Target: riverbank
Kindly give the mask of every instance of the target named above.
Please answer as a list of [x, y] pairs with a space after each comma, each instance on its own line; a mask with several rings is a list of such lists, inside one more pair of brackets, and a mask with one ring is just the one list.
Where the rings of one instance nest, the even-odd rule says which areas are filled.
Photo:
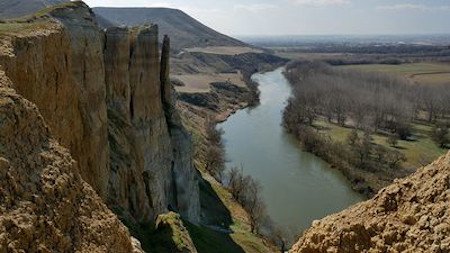
[[397, 79], [391, 76], [366, 73], [333, 68], [323, 63], [311, 62], [292, 62], [284, 74], [289, 81], [294, 91], [294, 95], [290, 100], [284, 111], [283, 123], [287, 131], [293, 134], [302, 143], [305, 150], [320, 157], [342, 172], [349, 180], [355, 190], [371, 197], [381, 189], [392, 183], [394, 179], [406, 177], [422, 164], [426, 164], [446, 151], [435, 144], [432, 139], [432, 128], [429, 123], [425, 125], [420, 117], [421, 113], [415, 113], [422, 108], [415, 95], [418, 87], [412, 87], [401, 79]]
[[327, 163], [311, 154], [303, 151], [294, 137], [286, 133], [282, 126], [282, 112], [291, 93], [290, 86], [282, 74], [283, 68], [268, 72], [255, 74], [253, 78], [258, 83], [261, 93], [259, 106], [251, 109], [240, 110], [225, 122], [217, 126], [224, 131], [223, 137], [227, 153], [228, 167], [243, 167], [245, 176], [248, 175], [260, 182], [262, 187], [261, 195], [266, 205], [268, 214], [279, 228], [291, 235], [300, 233], [311, 225], [313, 221], [335, 212], [340, 211], [349, 206], [364, 199], [361, 195], [353, 191], [345, 178], [338, 171], [330, 169]]
[[226, 120], [238, 111], [253, 106], [259, 99], [259, 91], [249, 77], [245, 84], [251, 88], [230, 84], [212, 84], [210, 92], [192, 93], [180, 93], [177, 104], [184, 125], [191, 134], [194, 145], [194, 160], [195, 166], [199, 172], [202, 216], [202, 225], [193, 229], [190, 233], [194, 241], [200, 241], [200, 246], [196, 245], [197, 249], [202, 247], [204, 252], [249, 252], [253, 253], [268, 252], [278, 252], [277, 248], [273, 243], [259, 235], [251, 233], [249, 214], [233, 198], [227, 189], [207, 171], [208, 151], [210, 144], [208, 140], [207, 126], [211, 123], [215, 125]]

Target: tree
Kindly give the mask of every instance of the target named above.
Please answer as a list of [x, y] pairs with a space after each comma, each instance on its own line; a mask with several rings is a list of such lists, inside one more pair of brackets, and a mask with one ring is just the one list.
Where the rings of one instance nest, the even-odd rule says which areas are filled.
[[265, 220], [267, 219], [266, 208], [264, 203], [260, 195], [261, 189], [260, 183], [250, 176], [243, 176], [243, 169], [240, 170], [236, 167], [231, 169], [228, 175], [229, 180], [228, 184], [228, 188], [233, 197], [247, 212], [249, 216], [251, 229], [251, 233], [258, 233]]
[[249, 214], [251, 230], [252, 233], [256, 233], [258, 232], [263, 221], [266, 215], [265, 205], [261, 198], [260, 194], [261, 188], [260, 184], [252, 178], [248, 182], [245, 193], [243, 206]]
[[357, 160], [357, 166], [361, 168], [368, 164], [372, 150], [372, 139], [369, 132], [366, 131], [361, 139], [353, 145], [353, 150], [356, 154]]
[[353, 129], [349, 135], [348, 134], [347, 141], [350, 146], [351, 146], [355, 145], [358, 141], [359, 143], [359, 138], [358, 134], [357, 129]]
[[397, 151], [393, 151], [391, 152], [387, 152], [386, 155], [386, 160], [389, 167], [389, 168], [393, 169], [397, 169], [400, 168], [401, 163], [405, 162], [406, 160], [406, 156], [402, 153]]
[[206, 170], [215, 178], [220, 181], [222, 180], [223, 172], [225, 169], [226, 155], [222, 139], [224, 132], [222, 129], [216, 129], [215, 124], [208, 120], [206, 128], [207, 139], [209, 144], [206, 153], [207, 160], [206, 163]]
[[229, 180], [228, 184], [228, 188], [234, 199], [240, 202], [241, 198], [242, 198], [245, 187], [244, 177], [243, 175], [243, 171], [238, 169], [237, 167], [234, 167], [230, 169], [228, 176]]
[[435, 142], [442, 148], [445, 148], [450, 142], [449, 133], [449, 129], [448, 124], [444, 123], [437, 123], [434, 127], [432, 133], [432, 137]]

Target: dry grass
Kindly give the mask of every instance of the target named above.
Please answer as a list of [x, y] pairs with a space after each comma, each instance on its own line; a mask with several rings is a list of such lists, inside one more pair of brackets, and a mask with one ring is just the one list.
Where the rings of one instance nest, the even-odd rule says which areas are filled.
[[338, 58], [345, 57], [346, 54], [342, 53], [311, 53], [299, 52], [293, 51], [288, 48], [269, 48], [275, 51], [275, 55], [292, 60], [309, 60], [313, 61], [318, 60], [324, 60]]
[[341, 66], [337, 68], [348, 69], [354, 69], [362, 71], [375, 72], [380, 72], [388, 74], [393, 74], [398, 76], [402, 76], [416, 83], [433, 85], [450, 84], [450, 64], [438, 63], [414, 63], [410, 64], [392, 65], [378, 64], [356, 65]]
[[188, 52], [194, 52], [211, 54], [228, 55], [236, 55], [248, 53], [263, 53], [263, 51], [261, 50], [249, 47], [243, 47], [223, 46], [217, 46], [213, 47], [196, 47], [184, 49]]
[[184, 83], [186, 86], [179, 86], [175, 88], [179, 92], [191, 93], [194, 92], [210, 92], [210, 83], [221, 82], [225, 82], [234, 84], [241, 87], [246, 87], [243, 77], [243, 75], [239, 72], [235, 73], [219, 73], [221, 74], [211, 73], [188, 74], [180, 75], [172, 75], [172, 78], [176, 79]]

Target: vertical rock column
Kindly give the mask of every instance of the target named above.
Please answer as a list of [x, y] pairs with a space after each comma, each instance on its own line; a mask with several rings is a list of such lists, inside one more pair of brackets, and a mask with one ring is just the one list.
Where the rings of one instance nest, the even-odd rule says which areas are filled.
[[170, 138], [163, 108], [161, 97], [160, 76], [159, 48], [158, 43], [158, 27], [154, 24], [153, 26], [145, 27], [133, 31], [136, 35], [134, 44], [131, 51], [130, 70], [131, 102], [130, 100], [131, 121], [134, 130], [135, 146], [138, 151], [137, 164], [138, 168], [143, 168], [142, 177], [145, 187], [145, 192], [150, 201], [153, 212], [153, 219], [156, 215], [167, 211], [169, 205], [167, 195], [171, 187], [171, 168], [172, 156]]
[[193, 155], [192, 141], [190, 136], [187, 132], [182, 124], [181, 119], [175, 106], [176, 100], [174, 96], [175, 92], [170, 81], [170, 38], [165, 34], [163, 41], [161, 59], [161, 71], [160, 75], [161, 85], [161, 96], [167, 123], [170, 132], [173, 155], [173, 161], [171, 169], [172, 179], [172, 189], [170, 198], [174, 206], [180, 214], [194, 223], [198, 223], [200, 218], [200, 212], [199, 189], [196, 169], [194, 168], [192, 159]]
[[131, 109], [132, 105], [130, 79], [130, 56], [135, 38], [132, 38], [129, 29], [125, 28], [109, 28], [106, 32], [106, 38], [104, 51], [107, 89], [108, 121], [108, 135], [110, 154], [110, 173], [108, 189], [108, 205], [112, 207], [116, 210], [121, 210], [121, 216], [130, 220], [141, 221], [150, 219], [152, 216], [151, 202], [146, 193], [143, 178], [143, 166], [137, 166], [138, 157], [141, 151], [135, 144], [134, 129], [131, 121], [132, 117]]
[[159, 51], [158, 44], [158, 30], [156, 26], [129, 29], [123, 28], [112, 28], [107, 30], [106, 35], [105, 52], [108, 111], [108, 125], [110, 153], [111, 171], [109, 186], [109, 204], [125, 211], [123, 215], [140, 222], [153, 220], [158, 215], [167, 211], [169, 206], [169, 193], [172, 186], [171, 164], [173, 159], [169, 131], [164, 112], [161, 95]]

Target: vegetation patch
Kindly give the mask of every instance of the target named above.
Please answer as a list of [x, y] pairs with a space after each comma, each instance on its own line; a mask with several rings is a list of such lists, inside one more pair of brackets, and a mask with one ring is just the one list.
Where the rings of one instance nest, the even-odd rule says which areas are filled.
[[284, 124], [287, 130], [295, 135], [302, 143], [305, 149], [321, 157], [344, 172], [356, 188], [370, 196], [399, 177], [403, 177], [413, 172], [415, 168], [426, 164], [446, 152], [449, 142], [450, 91], [443, 86], [410, 84], [404, 79], [378, 72], [357, 71], [352, 69], [333, 68], [319, 62], [296, 62], [289, 65], [285, 74], [293, 86], [293, 94], [284, 113]]

